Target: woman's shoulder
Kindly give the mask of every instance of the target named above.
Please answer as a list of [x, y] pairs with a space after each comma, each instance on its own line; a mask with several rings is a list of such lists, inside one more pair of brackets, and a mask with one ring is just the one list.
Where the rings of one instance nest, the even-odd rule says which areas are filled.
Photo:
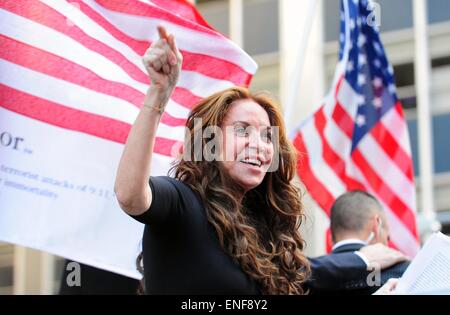
[[199, 197], [195, 191], [187, 184], [181, 180], [173, 177], [167, 176], [151, 176], [150, 180], [153, 185], [166, 185], [168, 184], [173, 186], [180, 195], [186, 199], [199, 199]]
[[[179, 179], [168, 176], [157, 176], [155, 177], [151, 177], [151, 185], [166, 186], [170, 186], [171, 188], [172, 194], [170, 194], [172, 199], [177, 199], [178, 211], [180, 217], [184, 217], [187, 215], [190, 217], [199, 215], [204, 218], [205, 212], [204, 204], [199, 194], [189, 185], [183, 181]], [[167, 194], [166, 197], [170, 197]], [[169, 190], [167, 187], [166, 190]]]
[[176, 178], [169, 176], [151, 176], [150, 178], [152, 183], [160, 183], [164, 182], [164, 184], [170, 183], [171, 184], [177, 188], [183, 189], [187, 189], [186, 188], [191, 190], [189, 186], [182, 181]]

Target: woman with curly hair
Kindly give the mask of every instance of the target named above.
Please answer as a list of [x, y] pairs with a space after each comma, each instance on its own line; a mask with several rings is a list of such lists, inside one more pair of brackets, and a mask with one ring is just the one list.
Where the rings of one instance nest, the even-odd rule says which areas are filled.
[[303, 216], [300, 191], [293, 183], [296, 167], [296, 154], [286, 135], [281, 114], [272, 100], [263, 94], [252, 94], [246, 88], [234, 87], [206, 98], [193, 108], [186, 122], [187, 131], [184, 152], [173, 168], [174, 178], [166, 176], [149, 177], [156, 132], [161, 115], [177, 82], [183, 58], [176, 46], [173, 35], [168, 35], [164, 27], [158, 27], [160, 38], [147, 51], [143, 59], [152, 83], [146, 95], [143, 106], [131, 130], [118, 168], [115, 189], [119, 204], [126, 213], [146, 225], [143, 238], [143, 259], [145, 291], [149, 294], [303, 294], [309, 271], [309, 263], [303, 253], [304, 243], [299, 231]]

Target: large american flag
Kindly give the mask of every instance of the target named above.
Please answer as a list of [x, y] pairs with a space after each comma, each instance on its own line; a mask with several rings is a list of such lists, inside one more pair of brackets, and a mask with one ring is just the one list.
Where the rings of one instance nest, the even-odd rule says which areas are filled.
[[[184, 123], [193, 105], [206, 96], [234, 85], [247, 86], [257, 68], [255, 62], [239, 47], [209, 26], [198, 13], [193, 5], [183, 0], [0, 0], [0, 131], [2, 138], [0, 149], [0, 240], [38, 249], [104, 269], [139, 278], [135, 265], [135, 258], [139, 252], [143, 226], [126, 216], [119, 208], [113, 194], [114, 177], [123, 147], [130, 129], [140, 109], [150, 82], [141, 58], [152, 42], [158, 38], [157, 25], [162, 24], [175, 37], [184, 59], [179, 81], [159, 125], [152, 163], [152, 175], [166, 175], [184, 140]], [[18, 142], [20, 149], [14, 149]]]
[[191, 108], [201, 98], [233, 85], [248, 85], [257, 68], [255, 62], [237, 46], [208, 25], [189, 2], [181, 0], [157, 0], [149, 1], [127, 0], [21, 0], [13, 1], [1, 0], [0, 5], [0, 106], [11, 111], [54, 125], [114, 141], [124, 143], [130, 128], [138, 112], [149, 84], [149, 78], [141, 61], [141, 57], [154, 39], [159, 38], [155, 27], [160, 23], [167, 27], [168, 31], [174, 34], [184, 59], [179, 82], [161, 120], [155, 147], [155, 154], [170, 158], [178, 151], [180, 142], [184, 139], [182, 127]]
[[385, 209], [390, 226], [392, 245], [413, 257], [419, 249], [419, 245], [415, 215], [415, 192], [413, 168], [408, 132], [401, 105], [396, 94], [393, 70], [387, 59], [377, 28], [373, 23], [372, 11], [367, 0], [342, 0], [341, 5], [341, 26], [339, 62], [337, 66], [331, 91], [325, 99], [323, 105], [293, 132], [293, 141], [300, 154], [298, 170], [299, 176], [313, 198], [328, 215], [332, 204], [337, 197], [346, 191], [358, 189], [367, 191], [377, 197]]

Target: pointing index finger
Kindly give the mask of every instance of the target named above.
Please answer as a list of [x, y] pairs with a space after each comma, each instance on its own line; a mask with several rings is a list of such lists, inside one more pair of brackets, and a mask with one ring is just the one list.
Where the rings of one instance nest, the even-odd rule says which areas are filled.
[[161, 39], [166, 39], [166, 40], [168, 39], [168, 35], [166, 30], [163, 26], [159, 25], [157, 27], [159, 35]]
[[173, 34], [172, 34], [170, 34], [168, 38], [168, 43], [171, 49], [175, 54], [177, 50], [177, 48], [175, 41], [174, 36]]

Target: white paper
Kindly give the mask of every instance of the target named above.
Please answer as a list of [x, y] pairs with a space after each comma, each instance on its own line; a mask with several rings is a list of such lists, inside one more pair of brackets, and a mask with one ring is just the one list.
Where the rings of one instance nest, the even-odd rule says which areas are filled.
[[441, 233], [436, 233], [430, 237], [412, 262], [399, 281], [396, 288], [395, 293], [400, 294], [450, 294], [450, 238]]

